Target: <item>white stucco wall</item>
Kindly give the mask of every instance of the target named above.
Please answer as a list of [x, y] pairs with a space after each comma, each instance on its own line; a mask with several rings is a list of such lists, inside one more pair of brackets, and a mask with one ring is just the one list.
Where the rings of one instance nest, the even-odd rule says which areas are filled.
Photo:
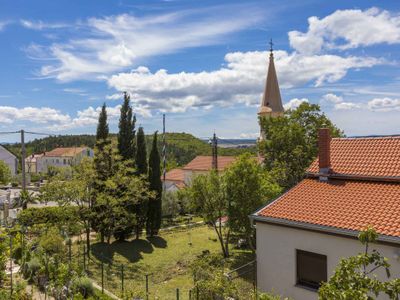
[[17, 174], [17, 169], [18, 161], [16, 157], [2, 146], [0, 146], [0, 160], [4, 161], [8, 166], [11, 172], [11, 175], [14, 176]]
[[[286, 297], [290, 297], [296, 300], [310, 300], [319, 298], [317, 293], [300, 287], [295, 286], [296, 282], [296, 249], [322, 254], [327, 256], [327, 261], [328, 279], [330, 278], [341, 258], [352, 256], [357, 254], [364, 249], [362, 245], [358, 240], [320, 233], [256, 222], [257, 244], [257, 278], [259, 289], [263, 291], [273, 291]], [[391, 265], [392, 278], [400, 278], [400, 263], [399, 259], [400, 251], [399, 247], [380, 244], [373, 244], [371, 249], [377, 249], [383, 255], [388, 258]], [[379, 276], [386, 280], [385, 272], [380, 272]], [[377, 299], [389, 299], [384, 296]]]

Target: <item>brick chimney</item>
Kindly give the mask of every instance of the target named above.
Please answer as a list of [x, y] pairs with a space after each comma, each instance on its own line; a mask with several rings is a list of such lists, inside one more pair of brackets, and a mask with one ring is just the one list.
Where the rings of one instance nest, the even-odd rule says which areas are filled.
[[330, 147], [331, 139], [330, 132], [328, 128], [321, 128], [318, 133], [318, 137], [319, 159], [319, 172], [322, 174], [329, 174], [331, 170], [330, 151]]

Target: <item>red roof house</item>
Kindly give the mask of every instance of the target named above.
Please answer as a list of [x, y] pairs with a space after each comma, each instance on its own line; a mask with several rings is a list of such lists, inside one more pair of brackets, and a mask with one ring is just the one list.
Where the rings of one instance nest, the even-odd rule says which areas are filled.
[[[321, 129], [319, 135], [319, 156], [306, 171], [306, 178], [297, 185], [252, 215], [257, 231], [257, 256], [259, 287], [264, 290], [271, 290], [296, 299], [317, 299], [316, 291], [321, 281], [327, 281], [341, 258], [357, 254], [362, 250], [357, 238], [359, 232], [369, 226], [373, 227], [379, 235], [377, 248], [380, 252], [390, 259], [400, 257], [400, 136], [387, 137], [349, 138], [331, 139], [327, 129]], [[392, 262], [392, 272], [400, 277], [400, 263], [397, 258]], [[280, 263], [283, 259], [287, 263]]]

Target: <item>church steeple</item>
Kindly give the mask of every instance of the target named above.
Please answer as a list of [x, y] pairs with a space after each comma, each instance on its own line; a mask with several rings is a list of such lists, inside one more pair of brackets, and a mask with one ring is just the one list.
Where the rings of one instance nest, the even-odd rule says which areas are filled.
[[[272, 38], [270, 44], [270, 51], [268, 72], [263, 95], [260, 109], [258, 113], [259, 117], [275, 117], [283, 115], [284, 110], [283, 107], [280, 92], [278, 81], [274, 64], [273, 47]], [[260, 125], [260, 139], [265, 139], [265, 134]]]

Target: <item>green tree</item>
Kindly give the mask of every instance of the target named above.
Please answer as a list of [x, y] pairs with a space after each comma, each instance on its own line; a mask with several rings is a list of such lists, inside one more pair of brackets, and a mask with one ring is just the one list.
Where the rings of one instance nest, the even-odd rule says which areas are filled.
[[0, 160], [0, 183], [4, 184], [8, 184], [10, 182], [11, 178], [11, 172], [8, 166], [4, 161]]
[[369, 251], [370, 243], [374, 243], [378, 236], [376, 232], [373, 228], [369, 228], [359, 234], [359, 240], [365, 247], [365, 252], [346, 259], [342, 259], [336, 269], [334, 274], [327, 283], [323, 283], [319, 290], [319, 299], [324, 300], [336, 299], [339, 300], [368, 300], [373, 299], [372, 294], [376, 297], [385, 293], [391, 299], [398, 300], [400, 295], [400, 279], [398, 278], [386, 281], [382, 281], [377, 277], [376, 272], [383, 268], [386, 272], [387, 278], [390, 278], [390, 265], [387, 258], [384, 257], [376, 250]]
[[317, 156], [318, 148], [317, 144], [318, 140], [318, 129], [324, 127], [329, 128], [333, 137], [343, 136], [343, 134], [320, 110], [318, 105], [306, 103], [302, 103], [297, 109], [285, 112], [284, 116], [275, 118], [264, 118], [260, 120], [261, 124], [265, 130], [266, 140], [259, 143], [259, 148], [264, 157], [264, 163], [266, 168], [283, 188], [287, 189], [295, 185], [303, 178], [305, 170], [315, 158]]
[[160, 165], [160, 156], [158, 151], [157, 142], [157, 132], [155, 132], [153, 138], [153, 143], [151, 151], [149, 157], [149, 184], [150, 190], [155, 192], [155, 199], [149, 202], [148, 207], [147, 219], [146, 224], [146, 231], [149, 236], [157, 235], [159, 230], [161, 226], [162, 208], [162, 187]]
[[99, 117], [96, 135], [96, 141], [103, 140], [107, 139], [109, 134], [109, 127], [107, 121], [107, 117], [106, 104], [104, 103], [100, 112]]
[[[89, 254], [90, 252], [90, 226], [92, 213], [91, 210], [94, 184], [95, 182], [95, 175], [93, 161], [88, 158], [84, 158], [79, 165], [75, 166], [71, 180], [65, 180], [61, 177], [56, 177], [41, 188], [41, 200], [46, 202], [53, 201], [58, 203], [62, 208], [72, 207], [77, 208], [76, 212], [79, 221], [85, 229], [86, 235], [86, 245]], [[76, 218], [70, 221], [76, 222]]]
[[225, 182], [227, 202], [229, 202], [228, 209], [228, 224], [232, 232], [247, 238], [250, 246], [254, 249], [254, 230], [252, 227], [248, 216], [253, 212], [264, 204], [277, 196], [281, 192], [281, 188], [272, 179], [268, 173], [259, 163], [256, 158], [247, 153], [238, 157], [236, 161], [227, 169], [223, 176]]
[[148, 169], [147, 157], [146, 142], [143, 127], [139, 127], [137, 135], [137, 139], [136, 146], [137, 144], [136, 157], [135, 163], [136, 162], [137, 173], [141, 175], [147, 175]]
[[204, 221], [213, 227], [217, 235], [221, 248], [222, 253], [224, 257], [229, 257], [229, 251], [230, 229], [228, 226], [223, 226], [222, 221], [221, 223], [222, 218], [228, 215], [228, 204], [223, 178], [215, 171], [213, 171], [208, 174], [200, 175], [193, 178], [191, 186], [187, 188], [185, 192], [190, 200], [193, 210], [203, 217]]
[[135, 126], [136, 118], [133, 114], [131, 105], [130, 104], [130, 97], [125, 91], [124, 96], [124, 100], [123, 104], [121, 108], [121, 112], [119, 122], [118, 147], [119, 152], [123, 160], [134, 160], [135, 156]]
[[36, 200], [33, 192], [29, 192], [28, 190], [21, 190], [19, 198], [20, 205], [21, 205], [23, 210], [27, 209], [28, 204], [31, 203], [36, 203]]
[[[139, 127], [137, 135], [136, 150], [136, 161], [135, 159], [136, 167], [136, 171], [137, 175], [142, 176], [147, 179], [148, 173], [148, 166], [147, 157], [146, 142], [143, 127]], [[148, 204], [147, 200], [142, 202], [138, 202], [135, 206], [136, 222], [135, 229], [136, 239], [139, 238], [146, 224], [147, 216]]]

